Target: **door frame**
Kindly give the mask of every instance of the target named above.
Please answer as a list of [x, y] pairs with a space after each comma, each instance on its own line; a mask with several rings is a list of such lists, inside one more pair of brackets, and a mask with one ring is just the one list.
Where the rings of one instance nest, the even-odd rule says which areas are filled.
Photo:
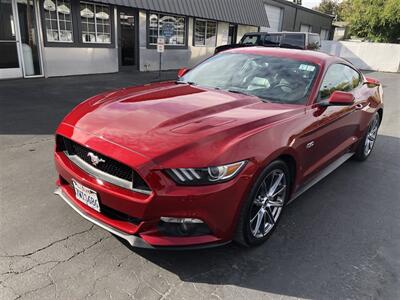
[[1, 40], [0, 43], [5, 42], [14, 42], [16, 46], [19, 67], [17, 68], [8, 68], [0, 69], [0, 79], [22, 78], [24, 75], [23, 69], [22, 52], [20, 45], [20, 34], [19, 23], [18, 12], [16, 2], [16, 0], [11, 0], [11, 7], [13, 15], [14, 26], [15, 34], [15, 40]]
[[[22, 70], [23, 78], [40, 78], [45, 76], [44, 71], [43, 55], [42, 48], [43, 50], [42, 29], [40, 19], [41, 15], [40, 14], [39, 2], [41, 1], [36, 0], [32, 0], [33, 2], [33, 10], [35, 17], [35, 21], [37, 40], [37, 46], [39, 63], [40, 63], [41, 74], [37, 75], [25, 75], [25, 70], [24, 72], [25, 64], [23, 54], [21, 37], [20, 39], [19, 37], [19, 47], [20, 59], [22, 63]], [[18, 31], [20, 37], [19, 15], [17, 17], [18, 27]], [[15, 2], [16, 9], [18, 15], [17, 3], [18, 5], [17, 0], [12, 0], [12, 2]]]
[[21, 37], [20, 18], [19, 20], [18, 5], [17, 0], [11, 0], [13, 16], [14, 24], [15, 36], [15, 40], [18, 58], [19, 68], [0, 69], [0, 78], [35, 78], [44, 77], [44, 71], [43, 55], [42, 30], [40, 22], [39, 5], [39, 0], [33, 0], [33, 11], [35, 19], [35, 23], [37, 38], [38, 57], [41, 71], [41, 74], [37, 75], [25, 75], [25, 63], [23, 53]]
[[[118, 6], [117, 9], [116, 19], [117, 31], [117, 39], [116, 44], [118, 48], [118, 66], [120, 71], [122, 67], [123, 68], [127, 68], [131, 67], [138, 70], [139, 68], [139, 57], [140, 59], [139, 50], [139, 24], [138, 20], [139, 16], [139, 10], [135, 8]], [[122, 66], [122, 56], [121, 37], [120, 14], [120, 12], [127, 12], [133, 15], [134, 17], [134, 30], [135, 34], [134, 43], [135, 43], [134, 50], [135, 51], [134, 56], [134, 61], [135, 61], [134, 65], [130, 66]]]

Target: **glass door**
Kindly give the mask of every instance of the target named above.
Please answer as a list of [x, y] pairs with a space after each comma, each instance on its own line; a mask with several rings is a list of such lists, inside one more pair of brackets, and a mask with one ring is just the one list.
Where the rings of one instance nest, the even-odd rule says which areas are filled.
[[228, 39], [228, 44], [236, 44], [237, 30], [237, 25], [235, 24], [229, 24]]
[[120, 66], [131, 66], [136, 64], [136, 15], [135, 10], [121, 7], [119, 10], [119, 21], [118, 19], [119, 27], [119, 37], [120, 59]]
[[24, 77], [35, 77], [43, 75], [42, 68], [42, 62], [41, 58], [39, 37], [37, 28], [38, 28], [37, 20], [35, 10], [35, 0], [17, 0], [17, 7], [19, 24], [20, 36], [20, 50], [22, 57]]
[[16, 9], [15, 4], [12, 0], [0, 0], [0, 79], [22, 77], [22, 72], [21, 63], [19, 59], [19, 49], [18, 45], [19, 39], [19, 33], [16, 27], [15, 16], [14, 18]]

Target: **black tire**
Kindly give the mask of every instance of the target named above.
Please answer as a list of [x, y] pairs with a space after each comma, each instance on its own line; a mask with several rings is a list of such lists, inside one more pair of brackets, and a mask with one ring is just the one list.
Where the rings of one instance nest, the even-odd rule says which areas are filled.
[[[370, 155], [376, 142], [377, 134], [381, 120], [380, 121], [380, 116], [378, 112], [376, 112], [373, 116], [367, 129], [357, 147], [355, 154], [354, 154], [353, 158], [358, 161], [365, 161]], [[369, 151], [366, 150], [367, 146], [367, 142], [372, 143], [369, 148]]]
[[[259, 176], [253, 185], [247, 199], [243, 205], [240, 214], [234, 238], [234, 241], [242, 245], [247, 247], [259, 245], [265, 242], [271, 235], [275, 229], [281, 217], [284, 206], [287, 202], [290, 194], [292, 180], [288, 166], [283, 160], [275, 160], [266, 167]], [[263, 185], [264, 188], [267, 183], [263, 184], [271, 175], [276, 176], [275, 170], [279, 170], [276, 172], [280, 171], [284, 174], [286, 190], [284, 196], [281, 195], [282, 206], [276, 219], [273, 224], [269, 222], [263, 223], [263, 230], [267, 226], [273, 225], [264, 236], [257, 237], [253, 234], [255, 230], [257, 235], [256, 228], [252, 229], [252, 223], [250, 222], [255, 216], [251, 213], [258, 209], [256, 202], [259, 203], [258, 198]]]

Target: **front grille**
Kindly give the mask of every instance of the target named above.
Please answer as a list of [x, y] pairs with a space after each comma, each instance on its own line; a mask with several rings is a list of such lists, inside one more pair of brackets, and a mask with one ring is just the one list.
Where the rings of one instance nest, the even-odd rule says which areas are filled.
[[[64, 151], [68, 153], [68, 155], [74, 155], [78, 157], [89, 165], [103, 172], [113, 176], [133, 183], [132, 188], [135, 189], [147, 191], [151, 190], [138, 173], [128, 166], [115, 160], [108, 157], [97, 152], [87, 148], [71, 140], [61, 136], [57, 136], [57, 151]], [[91, 160], [91, 155], [95, 155], [102, 161], [94, 166]]]
[[91, 160], [89, 153], [92, 153], [105, 161], [98, 164], [94, 167], [106, 173], [125, 180], [129, 181], [133, 181], [133, 170], [127, 166], [103, 155], [102, 155], [95, 151], [87, 149], [87, 148], [68, 139], [64, 138], [64, 142], [66, 149], [70, 155], [76, 155], [87, 163], [92, 165]]
[[112, 219], [120, 221], [128, 222], [133, 224], [137, 225], [142, 221], [138, 218], [134, 217], [132, 217], [122, 212], [116, 210], [104, 205], [100, 204], [101, 208], [101, 213]]

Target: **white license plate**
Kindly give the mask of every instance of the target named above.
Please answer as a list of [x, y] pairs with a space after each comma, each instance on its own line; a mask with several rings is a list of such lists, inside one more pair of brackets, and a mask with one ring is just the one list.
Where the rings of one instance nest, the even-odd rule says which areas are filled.
[[98, 199], [97, 194], [95, 191], [88, 188], [79, 183], [74, 180], [72, 180], [74, 189], [75, 191], [76, 198], [82, 202], [86, 205], [99, 212], [100, 212], [100, 208]]

